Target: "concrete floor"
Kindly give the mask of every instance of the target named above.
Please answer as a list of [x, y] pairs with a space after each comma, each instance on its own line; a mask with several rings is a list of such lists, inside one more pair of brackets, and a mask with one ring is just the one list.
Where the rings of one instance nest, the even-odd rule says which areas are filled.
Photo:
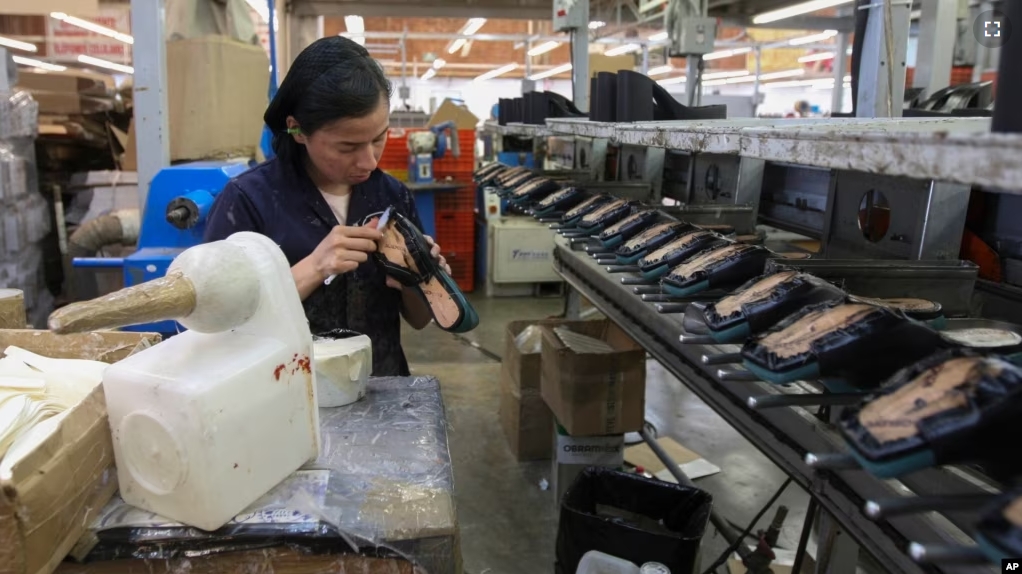
[[[431, 326], [419, 332], [406, 329], [403, 342], [413, 374], [434, 374], [441, 382], [450, 424], [450, 447], [454, 468], [456, 502], [461, 533], [465, 574], [536, 574], [553, 571], [557, 516], [552, 490], [541, 490], [539, 481], [550, 478], [551, 462], [518, 463], [510, 452], [498, 420], [500, 363], [492, 355], [503, 355], [505, 324], [512, 320], [545, 318], [562, 313], [563, 299], [508, 298], [491, 299], [475, 293], [471, 298], [481, 318], [479, 328], [459, 338]], [[660, 436], [670, 436], [723, 469], [721, 473], [695, 481], [698, 486], [713, 494], [716, 509], [734, 523], [745, 526], [785, 480], [784, 474], [662, 367], [650, 359], [647, 372], [646, 419], [656, 427]], [[796, 486], [789, 486], [778, 502], [790, 509], [778, 546], [794, 549], [797, 545], [809, 497]], [[727, 546], [710, 526], [703, 543], [702, 569], [707, 567]], [[756, 528], [766, 528], [774, 515], [771, 509]]]

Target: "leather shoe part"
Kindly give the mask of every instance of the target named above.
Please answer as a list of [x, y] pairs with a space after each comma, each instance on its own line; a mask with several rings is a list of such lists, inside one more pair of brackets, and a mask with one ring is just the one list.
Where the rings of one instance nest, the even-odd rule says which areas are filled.
[[603, 230], [598, 237], [600, 241], [606, 244], [615, 240], [620, 243], [629, 239], [641, 231], [651, 225], [658, 216], [657, 210], [639, 210], [627, 216], [623, 219], [611, 225]]
[[738, 288], [735, 292], [715, 303], [709, 303], [702, 312], [708, 330], [719, 333], [744, 323], [748, 325], [747, 332], [753, 334], [759, 333], [775, 325], [780, 321], [807, 306], [823, 302], [843, 300], [846, 294], [838, 287], [814, 276], [792, 270], [786, 270], [755, 278]]
[[659, 269], [663, 275], [670, 269], [682, 263], [698, 253], [711, 248], [724, 245], [728, 242], [722, 237], [715, 233], [699, 229], [694, 229], [687, 233], [683, 233], [665, 245], [649, 253], [639, 260], [638, 264], [642, 273], [649, 273]]
[[597, 209], [604, 204], [613, 200], [611, 196], [604, 194], [600, 194], [589, 197], [574, 207], [566, 211], [562, 219], [562, 223], [576, 223], [585, 215]]
[[577, 188], [571, 187], [554, 192], [541, 200], [534, 205], [533, 209], [536, 215], [541, 217], [557, 215], [562, 216], [564, 212], [577, 205], [589, 195]]
[[616, 255], [622, 258], [637, 259], [649, 252], [658, 249], [682, 234], [695, 229], [691, 224], [681, 222], [671, 221], [655, 224], [632, 237], [616, 250]]
[[478, 315], [451, 278], [430, 255], [430, 246], [421, 232], [405, 217], [394, 209], [391, 219], [382, 231], [383, 237], [375, 254], [376, 259], [382, 264], [386, 273], [417, 293], [427, 305], [435, 321], [441, 329], [452, 332], [466, 332], [478, 325]]
[[848, 303], [843, 300], [809, 306], [745, 343], [742, 354], [746, 366], [768, 381], [779, 384], [805, 378], [838, 377], [861, 389], [873, 388], [896, 371], [944, 347], [940, 335], [928, 326], [887, 308], [858, 303]]
[[1012, 455], [1013, 448], [1007, 438], [1016, 434], [1022, 407], [1022, 369], [999, 357], [985, 356], [967, 349], [952, 349], [937, 353], [900, 371], [860, 405], [843, 411], [839, 423], [840, 430], [856, 456], [872, 471], [882, 477], [895, 477], [927, 466], [951, 464], [979, 463], [990, 476], [1006, 480], [1022, 471], [1022, 460]]
[[602, 205], [598, 208], [584, 215], [579, 223], [579, 227], [584, 230], [600, 229], [601, 230], [607, 226], [616, 223], [628, 215], [631, 210], [631, 203], [623, 199], [616, 199]]
[[767, 259], [772, 252], [761, 246], [735, 243], [706, 250], [670, 270], [662, 280], [665, 291], [684, 296], [696, 292], [712, 289], [729, 289], [742, 284], [751, 278], [762, 274]]

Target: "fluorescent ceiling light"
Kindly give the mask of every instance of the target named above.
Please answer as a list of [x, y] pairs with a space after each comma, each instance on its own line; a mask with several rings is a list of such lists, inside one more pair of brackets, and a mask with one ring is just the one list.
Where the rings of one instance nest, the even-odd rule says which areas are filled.
[[798, 38], [795, 38], [788, 41], [788, 45], [799, 45], [812, 43], [826, 40], [835, 36], [839, 33], [835, 30], [827, 30], [821, 33]]
[[562, 44], [559, 42], [553, 41], [549, 41], [532, 48], [528, 52], [528, 56], [537, 56], [546, 53], [555, 49]]
[[661, 80], [658, 83], [661, 85], [670, 85], [684, 83], [686, 82], [686, 76], [680, 76]]
[[843, 82], [848, 83], [850, 83], [852, 79], [852, 76], [850, 75], [845, 75], [843, 78]]
[[485, 81], [499, 76], [515, 70], [518, 66], [517, 64], [509, 64], [490, 71], [476, 77], [473, 81]]
[[744, 76], [726, 79], [726, 83], [730, 84], [750, 82], [753, 82], [757, 80], [757, 76], [751, 75], [747, 75], [749, 76]]
[[647, 76], [654, 76], [669, 73], [674, 70], [673, 66], [669, 65], [662, 66], [656, 67], [649, 69]]
[[433, 61], [432, 65], [432, 69], [434, 70], [438, 70], [445, 66], [447, 62], [443, 59], [442, 58], [438, 58]]
[[591, 21], [588, 26], [591, 30], [599, 29], [600, 28], [606, 26], [606, 22], [600, 21]]
[[468, 42], [464, 39], [458, 39], [453, 42], [448, 50], [448, 54], [455, 54]]
[[728, 50], [720, 51], [710, 53], [703, 56], [703, 60], [711, 60], [730, 57], [751, 52], [752, 48], [750, 47], [745, 47]]
[[618, 56], [637, 51], [642, 47], [637, 44], [626, 44], [621, 46], [610, 49], [605, 52], [605, 56]]
[[770, 82], [762, 84], [762, 88], [773, 88], [794, 87], [817, 86], [821, 84], [821, 80], [789, 80], [791, 81]]
[[49, 63], [34, 59], [21, 57], [22, 56], [13, 56], [14, 62], [21, 65], [29, 66], [55, 72], [65, 71], [67, 68], [63, 66]]
[[364, 20], [361, 16], [353, 15], [349, 15], [344, 17], [345, 26], [350, 38], [357, 43], [364, 46], [366, 41], [364, 34], [365, 30], [364, 25]]
[[89, 21], [74, 17], [62, 12], [53, 12], [49, 14], [53, 18], [78, 27], [103, 35], [113, 38], [128, 44], [133, 44], [133, 37], [104, 26], [99, 25]]
[[829, 60], [834, 58], [835, 54], [832, 52], [822, 52], [820, 53], [812, 54], [800, 57], [798, 60], [799, 63], [805, 63]]
[[666, 40], [668, 39], [668, 33], [665, 31], [649, 36], [647, 40], [655, 42]]
[[702, 75], [702, 80], [713, 80], [722, 79], [745, 76], [750, 73], [746, 70], [736, 70], [732, 71], [724, 71], [711, 73]]
[[780, 9], [760, 14], [753, 18], [753, 24], [762, 24], [776, 21], [833, 7], [851, 3], [853, 0], [812, 0], [810, 1], [796, 4]]
[[134, 70], [133, 67], [120, 64], [84, 55], [79, 55], [77, 58], [78, 62], [125, 73], [128, 74], [133, 74]]
[[554, 76], [572, 70], [572, 64], [568, 63], [530, 76], [529, 80], [535, 81]]
[[477, 32], [484, 26], [487, 21], [487, 18], [473, 18], [468, 20], [468, 21], [462, 30], [460, 34], [467, 35], [473, 35]]
[[31, 52], [37, 52], [38, 49], [36, 45], [4, 37], [0, 37], [0, 46], [3, 46], [15, 49]]
[[714, 80], [701, 83], [704, 87], [706, 86], [710, 86], [723, 85], [727, 83], [725, 79], [722, 79], [718, 80]]
[[421, 78], [424, 82], [432, 78], [436, 75], [436, 70], [435, 68], [431, 68], [425, 72]]
[[762, 74], [759, 77], [760, 80], [767, 80], [800, 76], [805, 74], [805, 69], [794, 69]]

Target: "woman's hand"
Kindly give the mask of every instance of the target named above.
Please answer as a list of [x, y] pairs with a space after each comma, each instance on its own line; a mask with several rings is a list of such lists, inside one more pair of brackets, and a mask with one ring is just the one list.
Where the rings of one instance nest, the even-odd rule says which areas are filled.
[[440, 267], [449, 275], [451, 274], [451, 269], [445, 259], [441, 254], [441, 249], [430, 236], [427, 235], [423, 237], [431, 247], [430, 254], [433, 259], [437, 261]]
[[324, 280], [333, 275], [337, 275], [353, 271], [362, 263], [366, 262], [370, 254], [377, 250], [377, 242], [383, 238], [381, 232], [375, 229], [375, 220], [362, 227], [345, 226], [335, 226], [330, 232], [320, 243], [309, 257], [315, 270]]
[[292, 267], [292, 274], [301, 299], [304, 300], [323, 284], [328, 277], [353, 271], [362, 263], [368, 260], [369, 255], [377, 250], [377, 241], [382, 238], [381, 233], [375, 229], [376, 219], [362, 227], [337, 226], [332, 229], [311, 254]]

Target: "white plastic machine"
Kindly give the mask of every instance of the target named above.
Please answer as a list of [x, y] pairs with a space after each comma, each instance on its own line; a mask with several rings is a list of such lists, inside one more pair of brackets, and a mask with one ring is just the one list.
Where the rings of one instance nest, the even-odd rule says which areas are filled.
[[175, 318], [189, 330], [108, 367], [103, 380], [122, 498], [128, 503], [205, 531], [217, 529], [319, 453], [319, 430], [315, 374], [312, 365], [312, 338], [288, 263], [276, 243], [264, 236], [244, 231], [225, 240], [188, 248], [173, 261], [165, 277], [118, 291], [101, 298], [64, 307], [50, 316], [50, 329], [59, 333], [79, 332]]

